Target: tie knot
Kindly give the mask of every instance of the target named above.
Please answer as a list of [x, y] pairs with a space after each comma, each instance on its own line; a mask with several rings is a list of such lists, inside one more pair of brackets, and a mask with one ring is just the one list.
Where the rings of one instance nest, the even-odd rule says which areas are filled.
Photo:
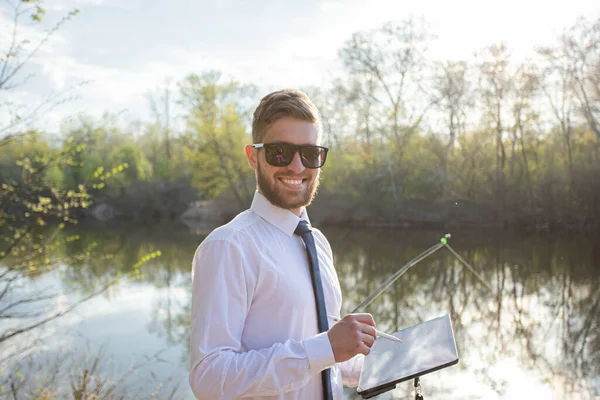
[[308, 223], [304, 220], [300, 220], [300, 221], [294, 233], [301, 236], [309, 232], [311, 232], [311, 229]]

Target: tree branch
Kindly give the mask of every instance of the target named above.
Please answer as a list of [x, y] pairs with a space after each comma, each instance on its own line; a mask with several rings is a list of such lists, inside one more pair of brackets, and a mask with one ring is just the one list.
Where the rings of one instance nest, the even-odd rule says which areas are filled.
[[95, 297], [101, 293], [105, 291], [110, 287], [116, 283], [116, 281], [112, 281], [104, 286], [99, 290], [79, 300], [68, 307], [64, 310], [60, 312], [54, 314], [42, 320], [25, 327], [11, 330], [3, 333], [0, 337], [0, 343], [2, 343], [17, 335], [25, 333], [45, 324], [66, 314], [70, 312], [82, 304]]

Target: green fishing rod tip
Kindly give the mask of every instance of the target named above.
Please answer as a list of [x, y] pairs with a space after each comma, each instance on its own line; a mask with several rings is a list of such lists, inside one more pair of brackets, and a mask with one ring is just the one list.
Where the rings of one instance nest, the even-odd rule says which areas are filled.
[[447, 239], [445, 238], [441, 238], [440, 241], [441, 243], [446, 244], [447, 244]]

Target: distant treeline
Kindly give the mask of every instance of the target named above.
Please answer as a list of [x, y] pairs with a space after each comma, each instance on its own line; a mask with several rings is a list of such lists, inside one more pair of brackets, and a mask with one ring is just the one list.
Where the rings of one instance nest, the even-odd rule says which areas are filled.
[[[310, 212], [323, 223], [407, 226], [422, 225], [498, 226], [525, 229], [555, 229], [600, 230], [600, 18], [593, 20], [581, 19], [546, 48], [533, 49], [529, 59], [516, 62], [503, 44], [493, 45], [478, 52], [472, 60], [432, 60], [426, 49], [433, 39], [418, 19], [387, 24], [376, 30], [356, 33], [343, 44], [338, 55], [344, 72], [321, 88], [303, 88], [320, 108], [325, 144], [332, 148], [322, 176], [321, 192]], [[83, 117], [64, 124], [57, 141], [45, 132], [21, 132], [22, 138], [2, 143], [0, 147], [0, 177], [3, 182], [18, 181], [24, 170], [17, 162], [25, 157], [42, 167], [50, 154], [68, 154], [70, 164], [46, 168], [42, 182], [49, 187], [69, 188], [87, 184], [93, 201], [113, 218], [156, 219], [178, 219], [194, 200], [213, 201], [223, 220], [249, 206], [254, 190], [253, 172], [247, 165], [242, 146], [251, 142], [250, 127], [252, 109], [267, 90], [223, 78], [219, 72], [209, 71], [191, 75], [150, 97], [155, 121], [126, 124], [109, 115], [97, 121]], [[173, 107], [183, 111], [183, 124], [173, 117]], [[105, 184], [88, 185], [100, 177]]]

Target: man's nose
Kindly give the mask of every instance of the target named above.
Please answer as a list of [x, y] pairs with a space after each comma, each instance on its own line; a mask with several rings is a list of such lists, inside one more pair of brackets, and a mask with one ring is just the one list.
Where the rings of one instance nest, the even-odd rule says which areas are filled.
[[299, 173], [304, 171], [305, 169], [304, 165], [302, 164], [301, 157], [299, 151], [296, 151], [293, 157], [291, 162], [288, 166], [288, 168], [295, 172]]

